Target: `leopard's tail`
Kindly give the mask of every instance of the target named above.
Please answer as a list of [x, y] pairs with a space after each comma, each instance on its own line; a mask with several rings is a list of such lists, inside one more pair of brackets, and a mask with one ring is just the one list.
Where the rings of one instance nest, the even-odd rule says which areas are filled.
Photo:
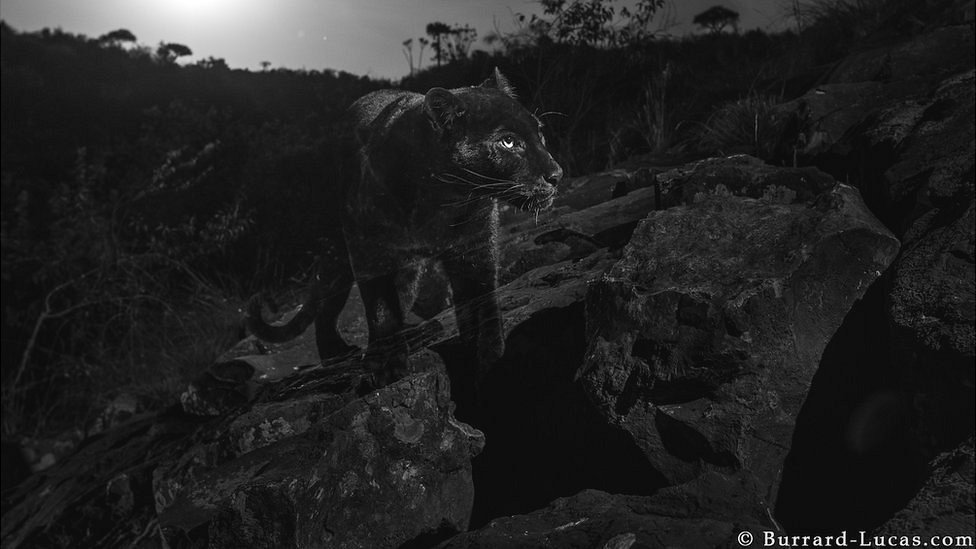
[[261, 340], [273, 343], [279, 343], [291, 340], [299, 336], [311, 325], [318, 313], [320, 301], [313, 298], [304, 303], [294, 317], [284, 324], [271, 324], [264, 320], [263, 311], [265, 304], [269, 305], [269, 308], [274, 309], [273, 303], [263, 294], [259, 294], [252, 297], [247, 304], [246, 323], [249, 331]]

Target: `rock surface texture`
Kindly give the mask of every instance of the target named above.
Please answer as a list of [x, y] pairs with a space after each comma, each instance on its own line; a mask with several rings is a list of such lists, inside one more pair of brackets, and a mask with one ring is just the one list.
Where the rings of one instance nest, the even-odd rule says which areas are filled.
[[661, 179], [684, 189], [698, 189], [687, 204], [651, 213], [637, 228], [622, 257], [601, 280], [591, 285], [586, 304], [589, 345], [579, 378], [587, 394], [609, 424], [626, 432], [652, 467], [672, 484], [687, 482], [709, 470], [748, 474], [755, 479], [761, 499], [772, 503], [781, 465], [790, 444], [794, 424], [826, 345], [853, 304], [890, 263], [898, 251], [898, 241], [867, 210], [855, 189], [839, 184], [821, 191], [817, 179], [802, 171], [770, 170], [754, 165], [751, 176], [768, 172], [768, 183], [753, 185], [738, 176], [744, 169], [733, 160], [701, 162], [688, 172], [662, 174]]
[[313, 369], [264, 388], [252, 402], [210, 419], [189, 417], [179, 411], [137, 421], [93, 441], [71, 459], [25, 488], [20, 503], [2, 517], [4, 546], [23, 544], [111, 547], [146, 539], [177, 547], [397, 547], [406, 543], [466, 530], [473, 502], [471, 459], [485, 444], [481, 432], [454, 419], [448, 378], [435, 354], [414, 356], [417, 373], [377, 391], [359, 394], [367, 374], [354, 368]]
[[[818, 374], [794, 441], [795, 452], [788, 459], [780, 519], [788, 529], [833, 530], [882, 521], [907, 503], [929, 475], [927, 463], [942, 453], [955, 448], [974, 433], [976, 369], [974, 314], [976, 299], [974, 227], [974, 117], [974, 38], [970, 5], [969, 23], [924, 29], [908, 39], [878, 41], [843, 60], [819, 87], [782, 108], [794, 109], [803, 120], [804, 161], [858, 187], [868, 206], [902, 243], [901, 251], [888, 272], [834, 340]], [[811, 519], [824, 509], [820, 519]]]
[[474, 497], [469, 461], [483, 446], [482, 433], [452, 418], [449, 385], [443, 370], [418, 373], [353, 401], [331, 392], [306, 394], [286, 392], [287, 399], [257, 404], [228, 423], [182, 454], [178, 461], [154, 471], [156, 506], [162, 531], [174, 542], [204, 528], [211, 547], [273, 546], [277, 547], [358, 546], [393, 547], [438, 530], [465, 531]]
[[481, 530], [457, 536], [441, 545], [441, 549], [467, 549], [555, 547], [569, 549], [595, 548], [623, 549], [633, 547], [721, 547], [736, 543], [736, 538], [746, 531], [759, 540], [769, 526], [754, 522], [749, 517], [762, 511], [754, 502], [741, 500], [741, 495], [751, 491], [716, 475], [707, 475], [692, 485], [664, 489], [651, 497], [615, 495], [596, 490], [585, 490], [573, 496], [557, 499], [545, 508], [528, 514], [497, 519]]

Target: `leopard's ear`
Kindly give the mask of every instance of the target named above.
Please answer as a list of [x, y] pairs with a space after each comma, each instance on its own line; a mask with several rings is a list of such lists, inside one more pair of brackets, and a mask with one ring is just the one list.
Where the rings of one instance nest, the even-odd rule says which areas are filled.
[[424, 111], [435, 128], [442, 130], [451, 127], [454, 122], [465, 113], [465, 108], [460, 98], [450, 91], [440, 87], [436, 87], [429, 90], [425, 96], [424, 105]]
[[492, 75], [481, 84], [481, 87], [498, 89], [507, 95], [513, 98], [516, 98], [516, 92], [505, 76], [500, 71], [497, 67], [494, 70]]

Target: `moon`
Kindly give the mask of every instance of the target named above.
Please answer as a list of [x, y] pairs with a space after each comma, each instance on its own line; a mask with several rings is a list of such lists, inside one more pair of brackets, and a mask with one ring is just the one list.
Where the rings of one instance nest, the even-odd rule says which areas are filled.
[[153, 0], [144, 3], [155, 15], [175, 29], [181, 28], [209, 28], [216, 31], [223, 29], [239, 27], [259, 22], [270, 10], [272, 3], [259, 0]]

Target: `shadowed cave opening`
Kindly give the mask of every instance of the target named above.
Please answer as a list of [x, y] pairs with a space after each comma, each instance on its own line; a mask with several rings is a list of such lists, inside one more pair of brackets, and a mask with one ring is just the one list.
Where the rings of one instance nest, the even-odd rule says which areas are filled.
[[841, 531], [870, 530], [879, 526], [907, 504], [925, 478], [926, 464], [911, 433], [912, 395], [904, 390], [890, 355], [891, 337], [885, 310], [885, 296], [889, 273], [877, 280], [853, 307], [826, 347], [806, 400], [797, 418], [791, 449], [786, 459], [775, 512], [778, 521], [788, 532], [835, 534]]
[[543, 507], [556, 498], [569, 496], [589, 487], [613, 493], [649, 495], [665, 484], [664, 480], [653, 470], [623, 433], [612, 429], [597, 414], [574, 379], [586, 349], [584, 306], [578, 303], [565, 308], [542, 311], [518, 327], [508, 336], [506, 353], [487, 375], [479, 395], [473, 391], [473, 359], [455, 344], [442, 345], [437, 349], [445, 360], [451, 379], [457, 418], [483, 431], [486, 437], [485, 450], [473, 460], [475, 501], [470, 528], [477, 529], [497, 517], [530, 512]]

